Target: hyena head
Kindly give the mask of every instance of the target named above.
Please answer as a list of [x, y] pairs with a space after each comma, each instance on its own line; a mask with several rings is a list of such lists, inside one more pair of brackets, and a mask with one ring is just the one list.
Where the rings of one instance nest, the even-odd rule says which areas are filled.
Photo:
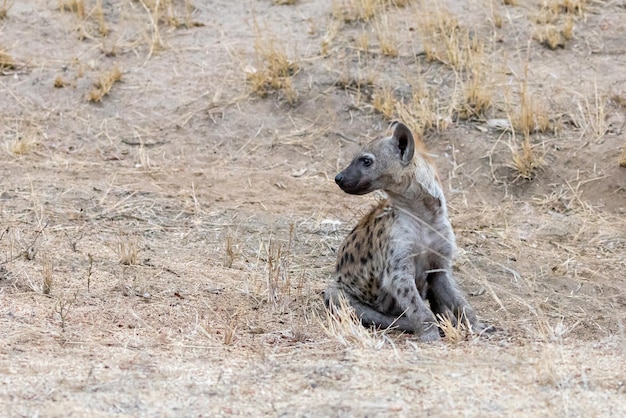
[[401, 194], [409, 185], [415, 175], [417, 166], [422, 165], [430, 167], [420, 152], [415, 156], [416, 145], [410, 129], [402, 123], [396, 122], [390, 127], [394, 131], [390, 136], [377, 139], [371, 142], [355, 155], [349, 166], [335, 176], [335, 181], [343, 191], [350, 194], [361, 195], [380, 189]]

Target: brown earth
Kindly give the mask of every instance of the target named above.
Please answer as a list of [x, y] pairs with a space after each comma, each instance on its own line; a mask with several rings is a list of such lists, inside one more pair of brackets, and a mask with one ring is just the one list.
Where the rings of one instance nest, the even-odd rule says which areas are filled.
[[[374, 1], [213, 2], [29, 0], [12, 2], [0, 24], [0, 303], [0, 414], [7, 416], [462, 416], [626, 416], [626, 275], [626, 168], [619, 166], [626, 139], [626, 2], [532, 1], [506, 6], [497, 1], [380, 2], [372, 19], [358, 15], [358, 7]], [[458, 282], [481, 317], [499, 328], [494, 335], [421, 344], [408, 335], [337, 326], [322, 310], [320, 293], [331, 278], [336, 250], [344, 236], [377, 198], [343, 195], [332, 180], [359, 145], [383, 133], [388, 124], [375, 100], [392, 91], [393, 118], [400, 117], [418, 130], [438, 165], [459, 247], [455, 266]], [[441, 15], [457, 18], [452, 34], [467, 34], [481, 73], [429, 55], [427, 23]], [[254, 91], [253, 78], [269, 65], [263, 50], [291, 57], [289, 74], [274, 75], [262, 98]], [[546, 114], [550, 125], [542, 132], [492, 128], [495, 118], [513, 124], [527, 101], [534, 115]], [[490, 104], [474, 115], [463, 91], [479, 75]], [[117, 67], [122, 77], [98, 103], [89, 101], [94, 82]], [[565, 33], [570, 21], [574, 30], [552, 50], [534, 35], [553, 26]], [[529, 180], [514, 162], [526, 140], [531, 146]], [[401, 112], [424, 89], [428, 110]], [[397, 57], [382, 48], [388, 39], [397, 49]], [[423, 126], [428, 116], [439, 126]]]

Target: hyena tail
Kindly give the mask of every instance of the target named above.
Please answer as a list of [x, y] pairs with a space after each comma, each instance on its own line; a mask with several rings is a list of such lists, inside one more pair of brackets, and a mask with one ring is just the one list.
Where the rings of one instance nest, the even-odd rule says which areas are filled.
[[326, 307], [331, 313], [335, 313], [343, 308], [350, 307], [354, 309], [356, 315], [361, 321], [364, 326], [374, 326], [383, 329], [392, 328], [412, 333], [415, 332], [415, 326], [405, 316], [396, 317], [385, 314], [362, 302], [333, 284], [324, 291], [324, 299]]

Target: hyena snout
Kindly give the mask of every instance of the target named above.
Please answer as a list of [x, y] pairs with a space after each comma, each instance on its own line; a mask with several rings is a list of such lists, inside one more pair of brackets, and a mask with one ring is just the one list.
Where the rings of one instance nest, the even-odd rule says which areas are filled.
[[345, 173], [345, 170], [336, 175], [335, 180], [336, 184], [345, 192], [351, 194], [364, 194], [360, 189], [362, 188], [358, 178], [355, 178]]
[[367, 177], [354, 172], [350, 167], [336, 175], [335, 180], [336, 184], [345, 192], [349, 194], [361, 195], [372, 192], [371, 183]]

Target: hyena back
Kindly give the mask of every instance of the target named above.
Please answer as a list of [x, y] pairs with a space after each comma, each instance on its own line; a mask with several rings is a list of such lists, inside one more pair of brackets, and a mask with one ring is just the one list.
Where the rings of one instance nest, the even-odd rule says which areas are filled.
[[349, 166], [336, 176], [335, 181], [342, 190], [350, 194], [360, 195], [382, 189], [389, 197], [363, 218], [346, 238], [338, 252], [335, 279], [325, 291], [324, 296], [327, 307], [333, 309], [339, 306], [341, 296], [353, 307], [363, 324], [384, 327], [394, 327], [417, 334], [424, 342], [440, 338], [435, 316], [446, 316], [455, 324], [458, 317], [466, 320], [475, 332], [487, 328], [477, 320], [473, 310], [457, 288], [452, 275], [452, 257], [455, 250], [454, 235], [447, 214], [446, 203], [437, 175], [426, 154], [415, 142], [411, 131], [403, 123], [395, 123], [392, 136], [374, 140], [355, 156]]

